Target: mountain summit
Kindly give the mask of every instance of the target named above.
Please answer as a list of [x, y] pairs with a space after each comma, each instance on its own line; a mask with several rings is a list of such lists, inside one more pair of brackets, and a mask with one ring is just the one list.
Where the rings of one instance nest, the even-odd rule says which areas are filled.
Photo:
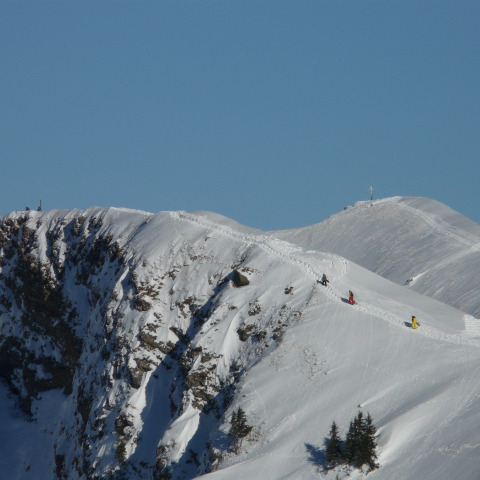
[[370, 202], [360, 202], [318, 224], [303, 228], [273, 232], [275, 236], [296, 244], [304, 248], [336, 253], [380, 275], [401, 285], [406, 285], [417, 292], [430, 296], [480, 318], [480, 297], [477, 293], [480, 285], [480, 277], [474, 265], [480, 266], [480, 226], [446, 206], [433, 200], [415, 197], [393, 197]]
[[[294, 230], [262, 233], [210, 212], [161, 212], [157, 214], [123, 209], [90, 208], [84, 211], [15, 212], [0, 218], [0, 307], [1, 323], [0, 362], [2, 417], [0, 464], [6, 478], [43, 480], [156, 479], [226, 479], [363, 478], [368, 472], [344, 467], [324, 471], [325, 439], [334, 420], [344, 436], [349, 422], [360, 411], [371, 414], [378, 429], [377, 450], [379, 468], [368, 476], [381, 479], [474, 479], [478, 478], [479, 372], [480, 329], [477, 304], [461, 286], [474, 288], [480, 227], [430, 199], [397, 198], [359, 203], [315, 226]], [[464, 282], [455, 282], [457, 294], [445, 299], [441, 292], [461, 271]], [[411, 315], [418, 317], [420, 329], [410, 329]], [[348, 290], [354, 291], [357, 304], [348, 305]], [[325, 287], [318, 282], [324, 272], [331, 282]]]

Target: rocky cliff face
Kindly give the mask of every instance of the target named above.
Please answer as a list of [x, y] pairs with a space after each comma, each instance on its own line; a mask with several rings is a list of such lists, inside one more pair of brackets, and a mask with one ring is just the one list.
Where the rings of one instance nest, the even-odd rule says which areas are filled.
[[[62, 407], [53, 420], [55, 440], [48, 462], [51, 468], [42, 478], [60, 479], [153, 478], [192, 478], [217, 467], [229, 445], [225, 433], [226, 414], [235, 392], [235, 386], [258, 356], [266, 353], [280, 340], [284, 328], [301, 317], [301, 308], [308, 301], [309, 291], [291, 284], [275, 284], [275, 264], [264, 256], [261, 246], [249, 232], [234, 234], [229, 227], [196, 221], [194, 217], [165, 213], [154, 215], [141, 212], [93, 208], [86, 211], [19, 212], [0, 218], [0, 316], [1, 322], [0, 375], [16, 399], [19, 411], [34, 422], [43, 391], [60, 390], [63, 396]], [[275, 293], [264, 296], [273, 283]]]

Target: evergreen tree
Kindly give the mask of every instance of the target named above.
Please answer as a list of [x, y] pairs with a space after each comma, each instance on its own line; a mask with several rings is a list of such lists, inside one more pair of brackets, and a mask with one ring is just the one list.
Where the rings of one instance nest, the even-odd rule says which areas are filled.
[[342, 442], [338, 434], [338, 429], [335, 420], [332, 424], [331, 429], [329, 433], [329, 437], [326, 446], [326, 469], [333, 468], [342, 463], [343, 458], [342, 446]]
[[360, 468], [359, 461], [360, 463], [360, 446], [362, 433], [363, 417], [363, 413], [360, 411], [357, 416], [350, 424], [349, 429], [346, 436], [345, 445], [345, 459], [347, 463], [357, 468]]
[[374, 470], [380, 466], [376, 462], [377, 458], [376, 449], [377, 445], [376, 440], [376, 428], [373, 423], [373, 420], [368, 412], [364, 425], [363, 440], [362, 442], [365, 453], [365, 459], [364, 463], [368, 465], [370, 471]]
[[252, 426], [248, 425], [246, 419], [246, 415], [244, 411], [239, 407], [237, 411], [232, 413], [231, 423], [231, 427], [228, 435], [231, 438], [235, 452], [236, 450], [237, 452], [241, 444], [242, 439], [249, 434], [252, 429]]
[[353, 463], [355, 449], [354, 442], [354, 428], [353, 421], [351, 421], [346, 435], [344, 449], [344, 461], [349, 464]]

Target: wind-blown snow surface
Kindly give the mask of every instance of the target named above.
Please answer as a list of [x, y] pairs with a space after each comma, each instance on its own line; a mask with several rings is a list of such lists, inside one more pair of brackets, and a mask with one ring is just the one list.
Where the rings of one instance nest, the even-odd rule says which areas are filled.
[[[321, 252], [307, 235], [288, 232], [293, 244], [210, 213], [162, 212], [156, 215], [130, 211], [93, 209], [85, 212], [32, 212], [30, 222], [41, 220], [45, 230], [76, 216], [102, 218], [99, 232], [128, 250], [130, 268], [139, 284], [150, 293], [151, 310], [136, 312], [120, 300], [130, 295], [123, 273], [117, 282], [106, 270], [102, 282], [113, 281], [123, 319], [117, 326], [129, 346], [126, 361], [133, 366], [141, 344], [137, 337], [149, 327], [159, 341], [179, 341], [171, 326], [189, 333], [189, 351], [201, 348], [202, 355], [190, 359], [188, 378], [201, 371], [203, 361], [216, 376], [207, 380], [223, 390], [230, 384], [234, 390], [217, 417], [203, 410], [193, 388], [182, 390], [174, 378], [182, 373], [167, 355], [158, 355], [154, 368], [144, 373], [139, 388], [131, 388], [123, 378], [114, 380], [110, 389], [97, 388], [96, 406], [102, 406], [108, 433], [99, 439], [91, 425], [91, 459], [99, 476], [115, 464], [116, 433], [108, 412], [129, 414], [135, 433], [127, 444], [127, 462], [138, 467], [127, 472], [129, 480], [151, 478], [160, 443], [163, 461], [172, 468], [173, 478], [196, 479], [209, 464], [203, 453], [209, 444], [222, 458], [204, 479], [284, 479], [345, 478], [343, 470], [321, 473], [324, 440], [334, 419], [344, 433], [359, 409], [370, 412], [379, 431], [378, 446], [380, 469], [367, 475], [371, 479], [477, 480], [480, 454], [480, 331], [478, 319], [443, 303], [392, 282], [334, 254]], [[61, 430], [69, 427], [76, 390], [70, 396], [57, 391], [41, 393], [35, 403], [36, 423], [24, 422], [15, 410], [13, 398], [1, 391], [4, 430], [0, 466], [8, 479], [55, 480], [52, 448], [63, 439], [63, 452], [69, 459], [67, 440]], [[430, 233], [410, 240], [409, 249], [402, 257], [405, 262], [419, 251], [432, 260], [431, 268], [458, 245], [458, 232], [428, 254], [432, 238], [438, 238], [436, 227], [430, 222]], [[232, 411], [241, 406], [254, 430], [236, 455], [223, 447]], [[203, 324], [193, 322], [184, 300], [190, 298], [207, 307]], [[229, 275], [234, 267], [241, 269], [251, 284], [234, 289]], [[403, 223], [398, 207], [384, 212], [385, 221], [393, 226]], [[344, 222], [338, 221], [339, 237], [354, 242]], [[242, 343], [237, 329], [251, 327], [252, 336]], [[408, 325], [413, 313], [422, 325], [414, 332]], [[325, 272], [331, 282], [326, 289], [316, 281]], [[352, 307], [346, 300], [350, 288], [359, 303]], [[89, 310], [77, 291], [78, 309]], [[351, 471], [349, 479], [364, 478], [364, 472]], [[4, 330], [9, 325], [5, 311], [1, 318]], [[90, 333], [97, 319], [89, 316]], [[464, 275], [474, 277], [474, 272], [465, 267]], [[172, 399], [179, 403], [171, 416]], [[37, 451], [37, 438], [46, 451]], [[474, 238], [474, 228], [465, 237]], [[395, 198], [390, 205], [403, 203]], [[80, 477], [72, 470], [71, 479]]]

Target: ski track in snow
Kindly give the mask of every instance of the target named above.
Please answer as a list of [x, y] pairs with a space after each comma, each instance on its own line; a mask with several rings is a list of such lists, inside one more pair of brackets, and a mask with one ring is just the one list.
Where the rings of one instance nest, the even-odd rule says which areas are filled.
[[[184, 221], [190, 224], [197, 225], [211, 230], [235, 241], [244, 243], [248, 246], [254, 245], [260, 248], [270, 255], [279, 258], [300, 268], [316, 282], [324, 272], [335, 271], [336, 275], [345, 276], [348, 270], [348, 261], [334, 254], [321, 252], [327, 260], [317, 261], [316, 270], [304, 258], [306, 252], [299, 247], [282, 240], [265, 235], [239, 232], [228, 226], [217, 224], [204, 217], [188, 213], [184, 211], [167, 212], [176, 220]], [[450, 334], [428, 326], [423, 323], [419, 329], [412, 333], [416, 335], [421, 334], [432, 339], [456, 345], [467, 345], [480, 347], [480, 322], [473, 317], [465, 314], [465, 330], [460, 334]], [[347, 308], [354, 308], [366, 314], [380, 318], [397, 327], [405, 328], [405, 319], [395, 316], [383, 309], [367, 303], [357, 303]], [[477, 242], [471, 242], [442, 227], [433, 219], [429, 215], [425, 214], [410, 206], [403, 205], [401, 207], [414, 211], [433, 227], [471, 247], [477, 246]], [[333, 289], [330, 284], [326, 287], [322, 287], [322, 291], [334, 302], [344, 305], [341, 294]]]

